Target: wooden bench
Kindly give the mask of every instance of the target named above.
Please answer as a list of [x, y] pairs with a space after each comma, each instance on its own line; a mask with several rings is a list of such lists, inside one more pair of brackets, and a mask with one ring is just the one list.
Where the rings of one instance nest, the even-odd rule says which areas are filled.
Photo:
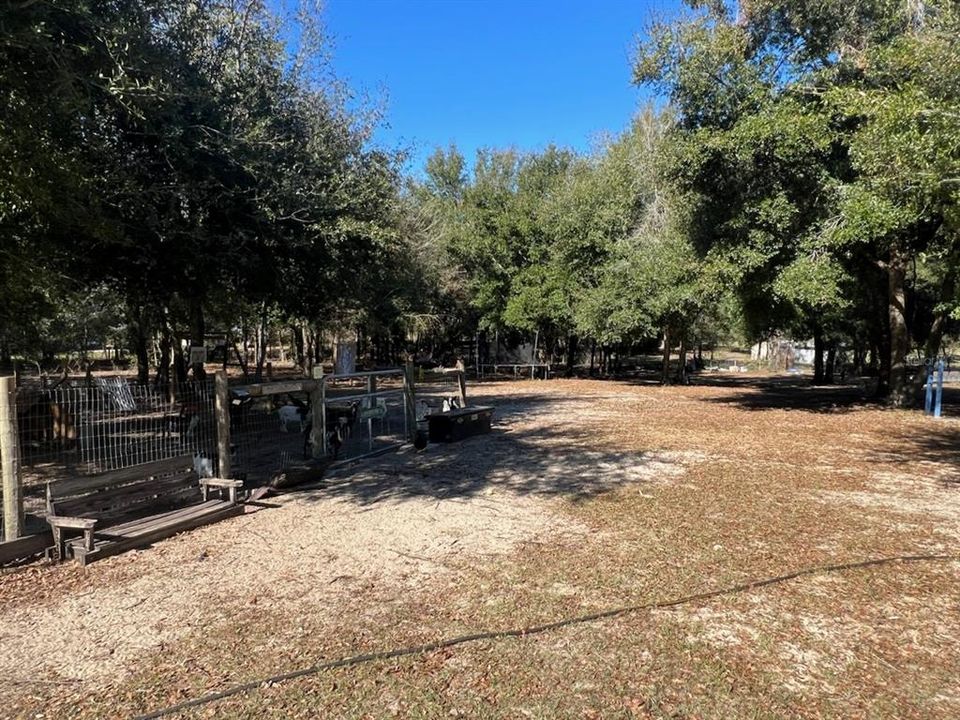
[[[53, 555], [59, 561], [70, 554], [82, 564], [136, 547], [140, 547], [176, 533], [241, 513], [243, 508], [236, 501], [237, 489], [243, 485], [239, 480], [215, 478], [199, 478], [193, 466], [193, 456], [185, 455], [171, 459], [88, 477], [64, 481], [52, 481], [47, 484], [47, 519], [53, 534]], [[65, 539], [65, 531], [80, 531], [82, 537]], [[218, 490], [220, 498], [209, 498], [210, 488]]]

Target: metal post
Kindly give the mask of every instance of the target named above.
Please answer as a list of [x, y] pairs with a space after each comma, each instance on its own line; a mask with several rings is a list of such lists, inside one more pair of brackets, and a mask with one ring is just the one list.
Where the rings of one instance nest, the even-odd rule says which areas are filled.
[[[373, 375], [368, 375], [366, 382], [366, 388], [368, 396], [367, 400], [369, 412], [373, 409], [374, 398], [372, 396], [376, 389], [375, 379]], [[368, 411], [367, 423], [368, 435], [368, 450], [372, 453], [373, 447], [372, 417]]]
[[931, 415], [933, 408], [933, 393], [934, 373], [932, 361], [928, 360], [926, 363], [926, 375], [927, 373], [926, 384], [924, 415]]
[[412, 442], [415, 440], [416, 428], [416, 407], [414, 377], [414, 366], [412, 362], [408, 361], [405, 366], [404, 377], [405, 424], [405, 438]]
[[937, 418], [941, 417], [942, 405], [943, 378], [944, 372], [944, 361], [941, 357], [937, 364], [937, 383], [935, 399], [934, 416]]
[[0, 381], [0, 475], [2, 475], [4, 534], [4, 539], [8, 541], [14, 540], [22, 535], [24, 518], [22, 490], [19, 463], [19, 446], [17, 434], [16, 397], [16, 385], [14, 377], [2, 377]]
[[218, 369], [215, 374], [215, 406], [218, 460], [218, 478], [230, 478], [232, 473], [231, 462], [230, 415], [230, 399], [227, 372]]

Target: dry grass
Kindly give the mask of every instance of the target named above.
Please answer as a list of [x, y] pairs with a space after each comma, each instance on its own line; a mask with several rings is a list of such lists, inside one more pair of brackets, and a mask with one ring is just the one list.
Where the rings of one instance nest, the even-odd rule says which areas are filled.
[[[70, 566], [33, 568], [0, 578], [0, 663], [6, 707], [23, 717], [122, 717], [166, 705], [219, 687], [362, 651], [414, 644], [472, 631], [523, 626], [622, 605], [644, 603], [718, 588], [807, 567], [904, 554], [956, 553], [960, 529], [960, 424], [860, 404], [846, 392], [750, 384], [674, 388], [582, 381], [490, 384], [474, 391], [499, 407], [495, 434], [421, 455], [384, 458], [348, 482], [287, 499], [281, 506], [178, 537], [147, 551], [98, 563], [85, 570]], [[667, 610], [640, 612], [520, 639], [476, 643], [405, 659], [373, 663], [275, 685], [197, 709], [188, 717], [746, 717], [864, 717], [951, 718], [960, 715], [955, 675], [960, 663], [960, 562], [892, 564], [815, 576]], [[11, 685], [12, 678], [81, 682]], [[74, 642], [58, 656], [57, 637]], [[97, 651], [77, 657], [84, 640]]]

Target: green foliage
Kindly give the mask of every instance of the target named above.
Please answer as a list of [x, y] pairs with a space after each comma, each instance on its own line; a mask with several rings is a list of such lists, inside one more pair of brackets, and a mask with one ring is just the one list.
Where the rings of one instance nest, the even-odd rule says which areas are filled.
[[[111, 289], [136, 318], [161, 331], [189, 324], [191, 336], [202, 335], [203, 308], [225, 307], [224, 296], [239, 304], [272, 305], [286, 318], [349, 318], [366, 313], [386, 317], [399, 312], [382, 288], [395, 282], [396, 257], [404, 253], [396, 234], [399, 177], [397, 155], [368, 147], [369, 119], [346, 111], [339, 87], [326, 84], [320, 28], [309, 14], [301, 14], [297, 25], [283, 27], [262, 1], [189, 3], [127, 0], [116, 3], [16, 3], [0, 9], [0, 229], [7, 240], [6, 255], [32, 283], [29, 290], [18, 289], [10, 274], [3, 274], [1, 306], [12, 302], [33, 312], [22, 321], [36, 324], [69, 298], [68, 287], [102, 285]], [[0, 354], [31, 351], [21, 331], [6, 330]], [[304, 54], [294, 57], [286, 51], [288, 41]]]
[[[885, 343], [877, 338], [891, 332], [879, 307], [901, 280], [902, 264], [922, 256], [946, 264], [928, 275], [942, 280], [940, 310], [952, 311], [957, 238], [960, 58], [957, 5], [948, 1], [908, 3], [879, 0], [851, 4], [837, 0], [755, 0], [749, 3], [690, 3], [698, 11], [687, 20], [653, 26], [649, 41], [640, 47], [634, 70], [636, 82], [651, 84], [669, 95], [678, 112], [677, 130], [672, 134], [665, 172], [692, 212], [690, 230], [695, 246], [737, 288], [751, 328], [762, 333], [778, 330], [846, 332], [857, 341], [862, 317], [874, 324], [869, 333], [875, 351]], [[907, 289], [911, 304], [931, 299], [915, 280]], [[905, 347], [892, 343], [892, 367], [902, 366]], [[876, 267], [892, 267], [889, 279], [875, 273]], [[914, 341], [928, 334], [914, 321]]]
[[692, 330], [723, 293], [704, 269], [692, 246], [675, 201], [661, 177], [659, 163], [664, 135], [670, 126], [670, 116], [645, 109], [622, 135], [608, 139], [591, 155], [583, 158], [551, 146], [540, 153], [521, 155], [512, 150], [480, 152], [470, 178], [465, 177], [463, 160], [455, 149], [437, 150], [427, 163], [427, 178], [411, 191], [425, 228], [424, 242], [437, 249], [462, 280], [479, 329], [539, 334], [547, 347], [563, 339], [568, 348], [572, 337], [594, 340], [602, 346], [618, 346], [657, 336], [668, 325], [677, 335]]

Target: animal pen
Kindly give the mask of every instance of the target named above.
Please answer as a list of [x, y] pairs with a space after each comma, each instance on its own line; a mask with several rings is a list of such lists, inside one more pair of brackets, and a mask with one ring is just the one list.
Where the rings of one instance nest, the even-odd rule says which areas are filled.
[[[59, 490], [111, 475], [154, 483], [153, 476], [172, 463], [185, 462], [197, 478], [235, 478], [248, 490], [269, 484], [293, 467], [324, 467], [351, 462], [394, 449], [413, 438], [417, 416], [465, 401], [463, 374], [441, 376], [422, 386], [422, 394], [416, 402], [412, 366], [306, 379], [228, 386], [225, 373], [207, 380], [161, 388], [118, 377], [65, 379], [50, 388], [39, 382], [28, 382], [16, 389], [11, 379], [3, 379], [0, 425], [0, 442], [4, 473], [3, 495], [4, 513], [3, 536], [7, 541], [33, 536], [37, 544], [48, 532], [45, 518]], [[158, 489], [154, 500], [159, 504], [166, 499]]]

